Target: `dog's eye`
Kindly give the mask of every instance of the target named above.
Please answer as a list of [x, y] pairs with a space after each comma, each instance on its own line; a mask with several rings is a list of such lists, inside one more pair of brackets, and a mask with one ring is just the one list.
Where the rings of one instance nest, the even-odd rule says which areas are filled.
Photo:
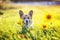
[[25, 18], [24, 17], [24, 19], [25, 19]]
[[29, 20], [29, 17], [28, 18]]

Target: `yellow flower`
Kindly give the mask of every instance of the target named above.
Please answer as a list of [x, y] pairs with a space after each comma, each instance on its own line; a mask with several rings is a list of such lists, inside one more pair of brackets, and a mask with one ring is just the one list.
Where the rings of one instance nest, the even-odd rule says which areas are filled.
[[47, 16], [46, 14], [46, 19], [49, 20], [50, 20], [52, 16], [49, 14]]
[[48, 27], [46, 25], [42, 25], [43, 29], [44, 28]]
[[46, 14], [45, 17], [46, 21], [50, 21], [54, 18], [52, 18], [52, 14]]
[[48, 29], [49, 27], [47, 26], [49, 26], [47, 22], [42, 22], [44, 23], [40, 23], [40, 28], [44, 29]]
[[20, 19], [18, 23], [18, 24], [22, 26], [23, 24], [22, 19]]
[[48, 14], [45, 13], [43, 17], [44, 22], [49, 22], [47, 23], [52, 22], [56, 19], [54, 19], [54, 14], [52, 13], [46, 13]]

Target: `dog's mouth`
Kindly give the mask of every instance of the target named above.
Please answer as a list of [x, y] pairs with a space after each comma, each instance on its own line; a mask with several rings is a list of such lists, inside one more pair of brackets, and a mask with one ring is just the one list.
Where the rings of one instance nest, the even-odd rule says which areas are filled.
[[28, 25], [28, 22], [25, 24]]
[[23, 23], [26, 25], [28, 25], [28, 23]]

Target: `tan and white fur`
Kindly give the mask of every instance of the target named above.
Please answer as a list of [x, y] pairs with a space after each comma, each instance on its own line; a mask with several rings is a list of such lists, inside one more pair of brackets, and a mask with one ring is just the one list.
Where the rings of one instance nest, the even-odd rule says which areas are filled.
[[22, 10], [19, 10], [20, 17], [23, 21], [24, 26], [27, 27], [31, 27], [32, 29], [32, 19], [33, 11], [31, 9], [28, 14], [24, 14]]

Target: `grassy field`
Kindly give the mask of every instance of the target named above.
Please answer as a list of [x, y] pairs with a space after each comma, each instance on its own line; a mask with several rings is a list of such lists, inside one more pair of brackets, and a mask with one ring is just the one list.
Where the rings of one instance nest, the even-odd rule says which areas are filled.
[[[60, 6], [29, 6], [27, 5], [26, 6], [25, 5], [15, 9], [0, 10], [0, 12], [2, 12], [3, 13], [3, 15], [0, 15], [0, 40], [60, 40]], [[26, 31], [26, 34], [25, 34], [27, 37], [23, 37], [24, 35], [19, 34], [21, 33], [22, 30], [22, 25], [24, 24], [22, 23], [22, 19], [21, 20], [19, 15], [19, 10], [22, 10], [25, 14], [28, 14], [28, 13], [30, 10], [33, 10], [33, 16], [32, 19], [34, 24], [33, 24], [33, 29], [25, 29], [28, 30], [28, 31]], [[19, 24], [18, 23], [19, 23]], [[28, 32], [29, 31], [29, 32]]]

